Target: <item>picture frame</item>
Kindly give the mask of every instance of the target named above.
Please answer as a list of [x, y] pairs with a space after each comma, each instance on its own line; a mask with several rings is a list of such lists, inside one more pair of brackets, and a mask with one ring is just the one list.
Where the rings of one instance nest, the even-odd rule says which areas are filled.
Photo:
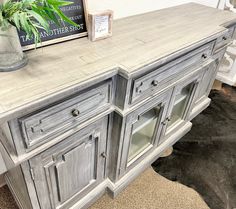
[[[41, 47], [62, 42], [79, 38], [88, 36], [87, 25], [88, 21], [87, 4], [87, 0], [70, 0], [74, 2], [74, 4], [63, 7], [62, 10], [66, 16], [67, 15], [70, 18], [76, 23], [82, 27], [79, 29], [74, 26], [67, 24], [69, 23], [62, 23], [61, 27], [55, 24], [50, 24], [50, 32], [49, 34], [42, 30], [38, 30], [40, 31], [41, 39], [41, 43], [38, 44], [37, 47]], [[26, 35], [23, 31], [18, 31], [18, 33], [20, 41], [22, 48], [23, 52], [31, 49], [35, 49], [35, 45], [33, 41], [33, 39], [29, 40], [26, 39]]]
[[107, 38], [112, 36], [113, 17], [113, 11], [111, 10], [104, 10], [106, 11], [101, 11], [90, 13], [88, 15], [88, 34], [89, 38], [91, 41], [95, 41]]

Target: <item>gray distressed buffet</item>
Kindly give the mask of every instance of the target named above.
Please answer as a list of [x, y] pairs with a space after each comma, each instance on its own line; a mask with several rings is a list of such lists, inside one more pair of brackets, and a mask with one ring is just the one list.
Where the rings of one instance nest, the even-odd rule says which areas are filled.
[[18, 204], [21, 209], [45, 209], [86, 208], [107, 191], [114, 197], [155, 160], [160, 156], [163, 151], [172, 145], [191, 129], [191, 120], [209, 105], [210, 101], [208, 95], [217, 72], [218, 66], [227, 46], [235, 35], [236, 15], [231, 13], [210, 8], [196, 4], [192, 3], [115, 21], [112, 38], [92, 43], [85, 38], [51, 46], [27, 53], [30, 61], [25, 68], [16, 72], [0, 74], [0, 90], [1, 152], [8, 168], [5, 178]]

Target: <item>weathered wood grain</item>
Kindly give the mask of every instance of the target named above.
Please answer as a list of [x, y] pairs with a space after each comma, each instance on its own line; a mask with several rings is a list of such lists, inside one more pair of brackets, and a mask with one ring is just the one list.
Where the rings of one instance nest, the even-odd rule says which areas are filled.
[[[176, 7], [123, 19], [116, 21], [112, 38], [93, 43], [86, 39], [82, 39], [48, 47], [37, 51], [29, 52], [30, 64], [20, 71], [2, 74], [0, 78], [0, 149], [7, 164], [8, 169], [15, 167], [12, 171], [21, 169], [23, 175], [17, 179], [16, 173], [8, 172], [8, 179], [18, 180], [20, 182], [8, 182], [17, 198], [23, 199], [21, 208], [43, 209], [54, 208], [69, 208], [73, 209], [86, 207], [104, 192], [108, 186], [114, 196], [120, 191], [167, 148], [190, 130], [191, 126], [190, 119], [209, 105], [208, 93], [216, 75], [217, 65], [222, 57], [226, 46], [230, 41], [235, 29], [236, 18], [234, 14], [220, 11], [195, 4], [188, 4]], [[130, 148], [132, 144], [132, 135], [143, 128], [151, 119], [153, 124], [152, 136], [147, 136], [151, 139], [134, 156], [130, 157]], [[168, 128], [177, 99], [184, 102], [174, 125]], [[26, 198], [17, 193], [21, 190], [19, 185], [24, 185]], [[76, 119], [70, 114], [77, 110]], [[227, 30], [224, 26], [230, 26]]]
[[113, 72], [118, 66], [121, 72], [129, 75], [149, 63], [159, 60], [164, 60], [169, 59], [192, 47], [213, 39], [218, 37], [220, 33], [226, 32], [225, 26], [236, 22], [236, 15], [231, 13], [214, 9], [196, 4], [191, 3], [184, 5], [114, 21], [113, 37], [108, 39], [93, 43], [85, 38], [51, 46], [28, 53], [29, 63], [26, 67], [18, 71], [9, 73], [2, 73], [0, 77], [0, 119], [6, 117], [15, 112], [26, 108], [37, 101], [47, 99], [58, 94], [61, 91], [78, 85], [104, 73]]

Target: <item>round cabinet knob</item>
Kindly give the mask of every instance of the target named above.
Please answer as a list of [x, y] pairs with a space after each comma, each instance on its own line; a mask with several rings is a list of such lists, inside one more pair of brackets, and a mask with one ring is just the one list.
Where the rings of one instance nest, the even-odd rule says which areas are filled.
[[206, 54], [202, 54], [202, 58], [206, 59], [207, 57], [207, 55]]
[[160, 123], [163, 125], [166, 125], [166, 121], [164, 121]]
[[78, 109], [73, 109], [71, 112], [72, 116], [76, 117], [79, 116], [80, 112]]
[[153, 80], [152, 83], [153, 86], [157, 86], [158, 85], [158, 81], [157, 80]]
[[104, 152], [100, 154], [102, 155], [101, 156], [105, 159], [107, 158], [107, 156], [105, 152]]
[[227, 41], [227, 37], [224, 36], [224, 37], [221, 38], [225, 41], [226, 39]]

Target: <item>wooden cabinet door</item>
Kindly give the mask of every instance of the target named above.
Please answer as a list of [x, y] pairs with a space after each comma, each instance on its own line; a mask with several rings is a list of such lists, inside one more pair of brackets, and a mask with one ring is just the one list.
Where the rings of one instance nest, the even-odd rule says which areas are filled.
[[44, 209], [68, 208], [94, 188], [96, 186], [104, 180], [105, 166], [105, 161], [107, 130], [107, 118], [100, 120], [67, 138], [58, 144], [42, 153], [30, 160], [30, 165], [34, 174], [34, 182], [40, 206]]
[[217, 67], [219, 63], [219, 61], [217, 60], [212, 60], [208, 65], [204, 67], [204, 73], [197, 91], [196, 96], [195, 102], [196, 104], [201, 100], [208, 97], [208, 96], [210, 92], [214, 81], [216, 76], [217, 71]]
[[195, 101], [195, 97], [199, 84], [201, 80], [203, 71], [199, 70], [194, 74], [190, 76], [188, 76], [181, 81], [178, 82], [174, 88], [173, 93], [169, 107], [166, 120], [163, 124], [164, 125], [163, 127], [161, 139], [159, 143], [159, 144], [166, 140], [169, 136], [173, 136], [175, 133], [180, 128], [188, 122], [188, 116], [190, 112], [192, 103]]
[[123, 142], [122, 156], [121, 159], [120, 175], [124, 174], [133, 167], [152, 151], [157, 145], [158, 138], [159, 139], [162, 121], [165, 119], [169, 102], [171, 97], [172, 89], [171, 89], [161, 95], [156, 97], [128, 115], [126, 119], [126, 124], [124, 137]]

